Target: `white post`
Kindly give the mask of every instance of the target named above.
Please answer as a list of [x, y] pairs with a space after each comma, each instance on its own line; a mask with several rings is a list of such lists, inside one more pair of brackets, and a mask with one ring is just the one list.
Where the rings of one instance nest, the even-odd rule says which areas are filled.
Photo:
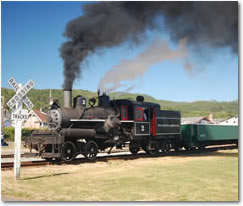
[[[15, 122], [15, 133], [14, 144], [15, 148], [14, 163], [14, 174], [15, 180], [19, 180], [20, 179], [20, 175], [21, 159], [21, 142], [22, 124], [22, 120], [18, 119], [16, 119]], [[23, 102], [22, 98], [16, 105], [16, 110], [20, 111], [22, 108]], [[20, 83], [20, 89], [22, 85]]]

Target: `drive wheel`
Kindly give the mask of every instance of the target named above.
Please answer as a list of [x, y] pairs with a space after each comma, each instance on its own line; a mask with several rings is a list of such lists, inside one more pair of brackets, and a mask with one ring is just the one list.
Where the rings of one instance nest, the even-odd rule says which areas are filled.
[[146, 152], [151, 155], [155, 156], [159, 154], [159, 150], [157, 142], [151, 142], [147, 144], [146, 148]]
[[68, 141], [66, 142], [62, 145], [61, 152], [61, 159], [67, 162], [69, 162], [73, 160], [76, 156], [76, 148], [74, 144], [72, 142]]
[[144, 151], [148, 154], [150, 153], [147, 151], [147, 144], [142, 144], [141, 146]]
[[134, 155], [136, 155], [140, 149], [139, 147], [135, 146], [134, 146], [130, 144], [129, 147], [129, 151]]
[[191, 151], [192, 149], [192, 147], [188, 146], [184, 146], [184, 147], [186, 151]]
[[93, 141], [90, 141], [86, 143], [84, 151], [84, 156], [89, 160], [94, 160], [96, 157], [98, 152], [98, 148], [97, 144]]
[[161, 150], [162, 148], [162, 152], [167, 153], [170, 151], [171, 147], [171, 145], [169, 141], [164, 141], [166, 142], [163, 142], [162, 146]]
[[206, 145], [202, 144], [199, 144], [198, 149], [201, 150], [205, 150]]

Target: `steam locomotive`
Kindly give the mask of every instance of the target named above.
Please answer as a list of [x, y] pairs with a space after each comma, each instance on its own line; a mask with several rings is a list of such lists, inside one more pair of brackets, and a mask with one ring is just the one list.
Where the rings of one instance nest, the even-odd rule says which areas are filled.
[[[129, 149], [132, 154], [136, 154], [141, 149], [151, 155], [157, 155], [160, 151], [167, 152], [171, 149], [177, 150], [182, 147], [181, 130], [181, 114], [177, 111], [161, 110], [159, 104], [144, 102], [144, 96], [137, 96], [136, 101], [125, 99], [118, 99], [110, 100], [109, 96], [104, 93], [101, 96], [98, 91], [98, 97], [89, 99], [88, 103], [91, 107], [87, 107], [87, 101], [85, 97], [79, 95], [74, 98], [72, 107], [72, 90], [64, 90], [64, 107], [60, 108], [57, 104], [53, 104], [47, 114], [48, 130], [41, 130], [33, 131], [31, 136], [25, 138], [25, 144], [30, 150], [34, 149], [38, 151], [40, 157], [49, 160], [54, 159], [61, 159], [65, 161], [72, 161], [77, 155], [82, 154], [89, 160], [94, 160], [99, 152], [109, 149], [108, 154], [114, 147], [121, 149], [129, 144]], [[95, 105], [98, 99], [98, 106]]]

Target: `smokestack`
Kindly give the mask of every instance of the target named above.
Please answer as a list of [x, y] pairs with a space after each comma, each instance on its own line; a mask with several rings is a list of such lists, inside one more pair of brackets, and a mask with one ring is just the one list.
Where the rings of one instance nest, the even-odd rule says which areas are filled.
[[69, 108], [73, 107], [72, 106], [72, 90], [70, 89], [66, 89], [63, 91], [64, 99], [64, 107]]

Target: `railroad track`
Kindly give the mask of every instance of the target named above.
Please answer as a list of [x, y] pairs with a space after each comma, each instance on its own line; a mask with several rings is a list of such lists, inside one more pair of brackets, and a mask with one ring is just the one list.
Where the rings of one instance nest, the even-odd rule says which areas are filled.
[[[159, 153], [159, 154], [155, 156], [149, 155], [144, 152], [145, 153], [139, 153], [135, 155], [129, 154], [119, 154], [111, 156], [108, 155], [104, 157], [96, 157], [96, 159], [92, 161], [88, 160], [84, 158], [80, 158], [76, 159], [71, 162], [64, 163], [67, 164], [78, 164], [86, 162], [91, 163], [104, 161], [104, 162], [112, 160], [131, 160], [143, 158], [155, 158], [173, 156], [194, 156], [203, 154], [208, 153], [215, 152], [219, 150], [226, 150], [239, 149], [234, 145], [235, 146], [229, 145], [231, 146], [227, 146], [221, 147], [223, 146], [208, 148], [200, 150], [193, 150], [189, 151], [185, 150], [176, 151], [172, 151], [168, 153]], [[56, 164], [64, 164], [61, 162], [53, 162]]]
[[[50, 163], [44, 160], [42, 161], [27, 161], [21, 162], [21, 167], [29, 167], [44, 166], [49, 165]], [[1, 170], [9, 170], [13, 169], [14, 165], [14, 163], [12, 162], [4, 162], [6, 163], [1, 163]]]
[[[2, 154], [1, 156], [2, 160], [4, 158], [14, 158], [14, 154]], [[21, 157], [24, 157], [24, 154], [21, 154]]]
[[[14, 158], [14, 154], [2, 154], [1, 157], [2, 159], [7, 158]], [[126, 148], [122, 150], [116, 150], [112, 151], [112, 154], [117, 153], [125, 152], [129, 152], [129, 149]], [[25, 154], [21, 154], [21, 157], [30, 157], [24, 153]], [[33, 155], [31, 156], [35, 157], [33, 156], [38, 156], [38, 153], [32, 153]], [[103, 153], [106, 154], [106, 152]]]
[[[96, 157], [96, 159], [92, 161], [88, 160], [84, 158], [78, 158], [70, 162], [58, 161], [53, 161], [49, 162], [45, 160], [41, 161], [29, 161], [21, 162], [21, 167], [34, 167], [38, 166], [57, 165], [77, 165], [83, 163], [88, 163], [105, 162], [113, 160], [133, 160], [143, 158], [155, 158], [171, 156], [190, 156], [201, 155], [206, 153], [215, 152], [219, 150], [225, 150], [238, 149], [236, 148], [238, 147], [230, 145], [232, 146], [221, 146], [217, 147], [207, 148], [203, 150], [193, 150], [189, 151], [183, 150], [178, 152], [174, 151], [167, 153], [160, 153], [156, 156], [152, 156], [145, 153], [138, 153], [137, 155], [127, 154], [116, 154], [112, 156], [106, 155], [108, 156], [102, 156]], [[8, 162], [10, 163], [1, 163], [1, 169], [4, 170], [9, 170], [13, 169], [13, 162]]]

